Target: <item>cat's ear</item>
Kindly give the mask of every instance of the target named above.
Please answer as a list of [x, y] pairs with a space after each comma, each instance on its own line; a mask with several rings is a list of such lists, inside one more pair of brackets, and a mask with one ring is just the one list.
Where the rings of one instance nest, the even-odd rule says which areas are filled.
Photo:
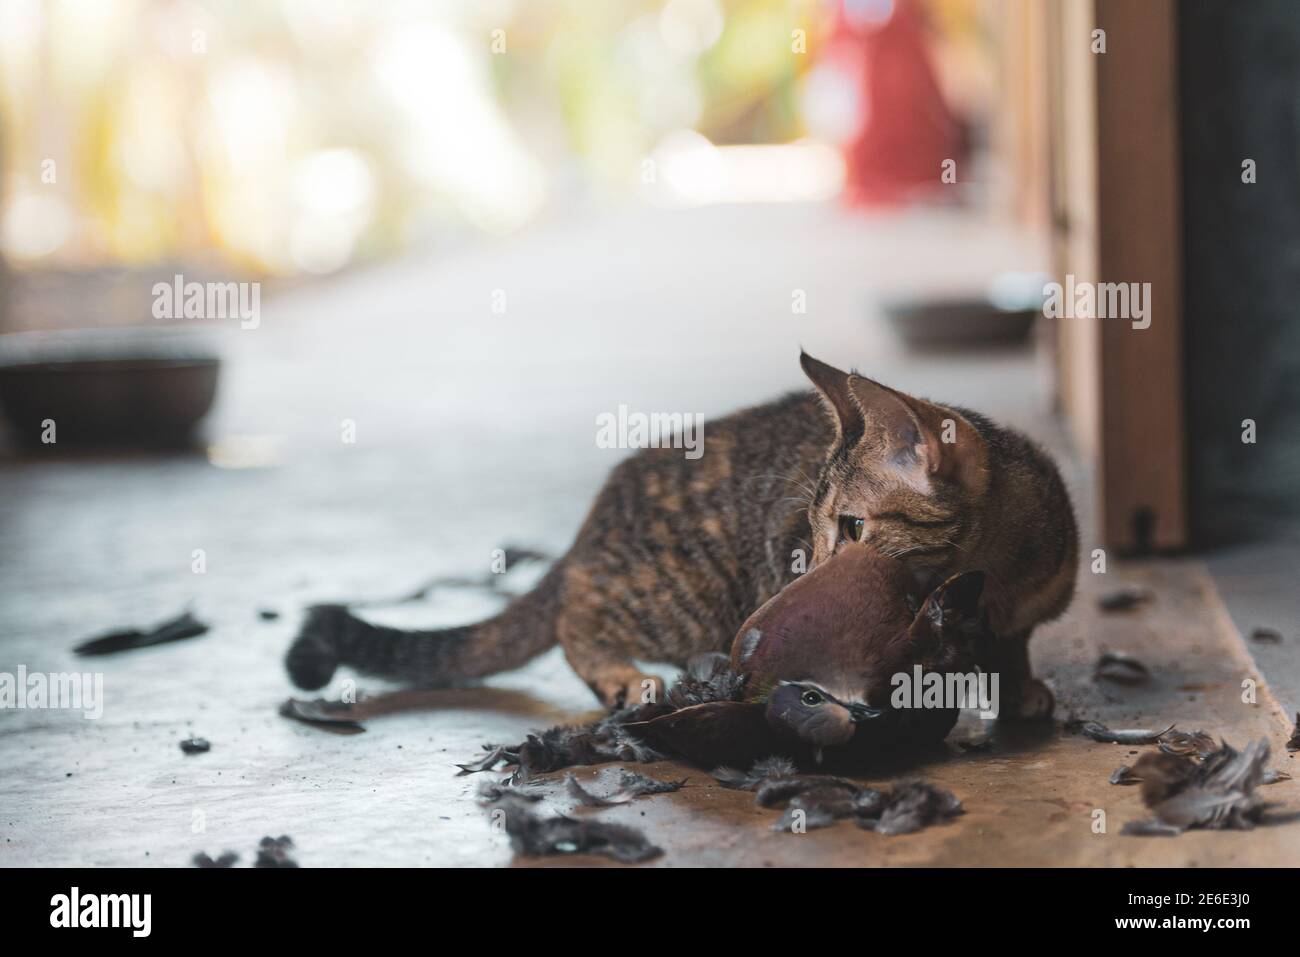
[[903, 469], [920, 469], [926, 475], [958, 480], [967, 485], [977, 484], [981, 476], [983, 440], [964, 417], [955, 412], [887, 387], [865, 377], [853, 375], [849, 379], [852, 394], [869, 419], [883, 430], [888, 441], [893, 463]]
[[975, 570], [952, 576], [932, 592], [922, 604], [909, 629], [909, 634], [914, 645], [921, 651], [933, 650], [942, 645], [964, 645], [983, 631], [986, 614], [981, 602], [986, 578], [984, 571]]
[[627, 723], [623, 728], [658, 750], [707, 766], [721, 765], [740, 766], [771, 754], [779, 744], [765, 718], [765, 706], [761, 704], [730, 701], [719, 701], [690, 706], [648, 721]]
[[850, 374], [835, 368], [801, 351], [800, 364], [804, 372], [816, 388], [835, 421], [838, 439], [845, 439], [851, 442], [861, 435], [864, 427], [863, 412], [854, 398], [850, 386]]

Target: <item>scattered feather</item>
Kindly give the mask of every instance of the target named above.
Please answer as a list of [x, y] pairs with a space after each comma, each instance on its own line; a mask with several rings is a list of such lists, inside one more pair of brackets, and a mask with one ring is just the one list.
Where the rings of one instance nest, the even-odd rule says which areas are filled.
[[107, 633], [85, 641], [75, 647], [73, 652], [82, 656], [96, 656], [141, 648], [190, 638], [205, 634], [210, 628], [187, 611], [150, 629], [128, 628]]
[[539, 779], [516, 782], [511, 777], [496, 781], [483, 781], [479, 787], [479, 799], [485, 803], [492, 803], [511, 797], [531, 802], [541, 801], [545, 796], [544, 782]]
[[561, 815], [543, 817], [533, 814], [518, 802], [508, 802], [504, 806], [505, 812], [504, 823], [515, 853], [526, 856], [542, 856], [587, 853], [599, 854], [624, 863], [638, 863], [658, 857], [664, 852], [650, 843], [642, 832], [633, 828], [592, 819], [577, 820]]
[[1129, 765], [1121, 765], [1110, 775], [1109, 783], [1113, 785], [1131, 785], [1140, 783], [1140, 779]]
[[1156, 820], [1139, 820], [1126, 822], [1121, 831], [1122, 835], [1137, 836], [1176, 836], [1182, 834], [1182, 829]]
[[1153, 597], [1153, 592], [1144, 586], [1128, 585], [1104, 594], [1098, 598], [1098, 607], [1102, 610], [1108, 612], [1129, 610], [1149, 602]]
[[905, 783], [889, 791], [879, 817], [872, 824], [870, 818], [859, 819], [859, 826], [866, 827], [886, 835], [899, 835], [917, 832], [933, 824], [939, 824], [965, 812], [960, 801], [953, 793], [923, 782], [914, 781]]
[[1240, 752], [1225, 743], [1199, 761], [1190, 755], [1161, 751], [1144, 754], [1133, 769], [1141, 779], [1142, 800], [1155, 816], [1152, 822], [1132, 822], [1123, 831], [1128, 834], [1167, 834], [1194, 828], [1215, 829], [1251, 829], [1258, 823], [1267, 805], [1255, 792], [1265, 776], [1264, 767], [1270, 752], [1267, 740], [1259, 739]]
[[597, 795], [584, 788], [572, 773], [566, 775], [565, 786], [570, 796], [579, 801], [582, 805], [590, 807], [606, 807], [628, 803], [640, 796], [675, 791], [681, 788], [686, 782], [685, 778], [675, 781], [663, 781], [625, 771], [620, 773], [616, 789], [607, 795]]
[[1250, 635], [1251, 640], [1261, 643], [1277, 644], [1282, 642], [1283, 636], [1278, 630], [1268, 627], [1262, 626], [1254, 628]]
[[507, 749], [503, 747], [484, 744], [483, 748], [486, 753], [480, 759], [455, 765], [461, 769], [460, 775], [493, 770], [500, 764], [508, 761]]
[[624, 725], [652, 720], [698, 704], [740, 700], [746, 677], [732, 670], [725, 655], [710, 654], [693, 656], [682, 675], [667, 693], [663, 702], [625, 708], [587, 725], [553, 727], [545, 731], [528, 734], [522, 743], [512, 746], [484, 746], [489, 753], [478, 760], [458, 765], [464, 774], [494, 769], [500, 765], [517, 767], [516, 776], [523, 780], [534, 774], [611, 762], [647, 763], [664, 759], [665, 755], [641, 739]]
[[200, 852], [194, 855], [192, 862], [195, 866], [203, 869], [230, 868], [238, 861], [239, 857], [237, 853], [227, 850], [219, 857], [214, 859], [205, 852]]
[[789, 758], [775, 756], [755, 762], [750, 771], [744, 772], [727, 767], [716, 768], [711, 774], [725, 787], [741, 790], [756, 790], [763, 782], [773, 778], [794, 777], [797, 773], [796, 766]]
[[1094, 678], [1124, 685], [1137, 685], [1150, 681], [1150, 672], [1142, 662], [1130, 655], [1118, 652], [1106, 652], [1101, 655], [1094, 668]]
[[772, 826], [774, 830], [793, 833], [822, 828], [832, 825], [838, 820], [854, 816], [856, 812], [855, 795], [838, 788], [815, 788], [797, 794], [790, 799], [780, 819]]
[[1202, 760], [1219, 750], [1213, 738], [1202, 730], [1186, 732], [1171, 730], [1161, 735], [1158, 743], [1161, 751], [1171, 754], [1195, 757]]
[[687, 663], [687, 668], [664, 697], [669, 710], [677, 710], [695, 705], [720, 701], [736, 701], [742, 698], [747, 676], [732, 669], [728, 657], [719, 653], [694, 655]]
[[815, 775], [799, 775], [789, 777], [769, 778], [755, 787], [756, 803], [763, 807], [779, 807], [799, 795], [813, 792], [829, 797], [832, 792], [836, 792], [852, 800], [862, 791], [862, 786], [846, 779]]
[[793, 764], [786, 759], [768, 759], [757, 763], [746, 773], [723, 767], [713, 771], [714, 777], [726, 787], [756, 792], [756, 803], [763, 807], [786, 806], [783, 815], [773, 826], [775, 830], [799, 832], [828, 826], [838, 820], [852, 818], [860, 827], [888, 835], [912, 833], [932, 824], [940, 823], [963, 812], [961, 802], [950, 792], [921, 781], [907, 781], [885, 791], [867, 787], [845, 778], [797, 773]]
[[618, 778], [619, 791], [632, 793], [636, 796], [675, 792], [681, 789], [686, 783], [687, 779], [665, 780], [653, 778], [625, 770], [620, 770]]
[[289, 856], [289, 852], [294, 846], [291, 837], [284, 835], [278, 838], [263, 837], [259, 844], [258, 854], [254, 866], [258, 868], [296, 868], [300, 865]]
[[1295, 725], [1292, 733], [1286, 745], [1286, 749], [1290, 752], [1294, 752], [1300, 750], [1300, 712], [1297, 712]]
[[1257, 798], [1245, 796], [1236, 792], [1219, 793], [1199, 788], [1190, 788], [1163, 802], [1155, 809], [1159, 820], [1168, 825], [1185, 829], [1196, 827], [1208, 829], [1251, 829], [1258, 816], [1258, 810], [1262, 803]]
[[887, 808], [889, 797], [887, 793], [871, 788], [864, 788], [856, 797], [857, 813], [859, 817], [866, 819], [875, 819], [880, 817]]
[[585, 766], [616, 761], [646, 763], [661, 759], [659, 753], [628, 733], [615, 722], [599, 723], [593, 728], [553, 728], [539, 735], [528, 735], [516, 752], [517, 764], [525, 776], [535, 773], [552, 771], [577, 765]]
[[1161, 752], [1142, 754], [1133, 770], [1142, 784], [1142, 799], [1147, 806], [1153, 806], [1185, 787], [1197, 773], [1198, 763], [1189, 757]]
[[331, 701], [324, 699], [304, 700], [291, 698], [281, 704], [279, 712], [284, 717], [291, 718], [334, 733], [347, 735], [361, 733], [366, 730], [364, 726], [351, 717], [351, 705], [344, 702]]
[[1289, 780], [1293, 777], [1286, 771], [1279, 769], [1269, 769], [1264, 771], [1261, 781], [1261, 785], [1269, 785]]
[[1172, 724], [1163, 730], [1155, 731], [1140, 729], [1128, 729], [1112, 730], [1096, 722], [1087, 722], [1081, 726], [1080, 733], [1092, 740], [1104, 743], [1113, 743], [1135, 745], [1157, 743], [1158, 739], [1175, 728]]
[[488, 753], [478, 760], [459, 765], [462, 774], [490, 770], [500, 765], [516, 767], [515, 779], [525, 780], [536, 774], [554, 771], [576, 766], [586, 766], [616, 761], [645, 763], [662, 759], [660, 754], [631, 735], [619, 726], [615, 715], [590, 725], [554, 727], [539, 734], [528, 734], [523, 742], [514, 746], [484, 746]]

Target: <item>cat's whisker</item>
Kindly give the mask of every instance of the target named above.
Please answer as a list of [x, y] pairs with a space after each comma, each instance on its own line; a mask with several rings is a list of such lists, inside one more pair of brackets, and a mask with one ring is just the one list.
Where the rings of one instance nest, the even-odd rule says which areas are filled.
[[750, 483], [763, 480], [776, 481], [792, 486], [807, 495], [810, 501], [815, 497], [816, 480], [807, 474], [805, 470], [796, 466], [791, 473], [785, 474], [773, 472], [756, 474], [747, 478], [741, 483], [742, 487], [747, 487]]
[[787, 496], [775, 500], [773, 504], [776, 504], [784, 502], [796, 502], [801, 504], [805, 508], [807, 508], [809, 504], [808, 500], [804, 498], [795, 496]]

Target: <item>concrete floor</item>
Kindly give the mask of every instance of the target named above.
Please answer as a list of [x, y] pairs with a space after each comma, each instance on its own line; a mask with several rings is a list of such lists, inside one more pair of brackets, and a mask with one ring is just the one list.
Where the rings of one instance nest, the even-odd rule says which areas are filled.
[[[340, 738], [278, 717], [275, 706], [292, 691], [279, 665], [302, 607], [316, 600], [401, 594], [433, 576], [485, 574], [494, 547], [521, 542], [559, 553], [568, 543], [606, 471], [623, 453], [594, 447], [594, 415], [618, 407], [720, 413], [800, 385], [797, 345], [905, 388], [974, 406], [1031, 431], [1061, 456], [1087, 522], [1087, 478], [1067, 459], [1028, 350], [917, 359], [901, 348], [879, 317], [877, 302], [892, 295], [976, 286], [998, 269], [1041, 266], [1040, 250], [946, 212], [864, 222], [821, 207], [732, 208], [641, 213], [525, 234], [503, 247], [446, 251], [366, 271], [264, 302], [262, 328], [221, 336], [227, 360], [219, 405], [208, 428], [220, 468], [206, 457], [8, 458], [0, 468], [0, 672], [103, 669], [107, 705], [99, 721], [60, 711], [0, 711], [0, 865], [185, 865], [196, 851], [238, 850], [247, 864], [261, 835], [291, 834], [302, 865], [502, 865], [518, 863], [473, 798], [479, 780], [453, 773], [485, 741], [516, 741], [523, 731], [585, 716], [593, 701], [555, 651], [481, 689], [427, 693], [367, 722], [368, 733]], [[768, 830], [777, 815], [693, 769], [651, 765], [648, 774], [690, 777], [684, 790], [594, 813], [640, 826], [667, 851], [660, 864], [1275, 864], [1300, 862], [1300, 824], [1243, 833], [1193, 833], [1174, 839], [1120, 837], [1122, 822], [1142, 815], [1136, 790], [1106, 783], [1129, 749], [1064, 734], [1059, 726], [1037, 733], [998, 730], [993, 753], [946, 752], [913, 770], [961, 796], [969, 813], [952, 824], [916, 835], [886, 839], [845, 825], [793, 837]], [[1240, 703], [1240, 680], [1255, 673], [1203, 569], [1189, 560], [1087, 574], [1073, 612], [1034, 640], [1034, 660], [1056, 687], [1061, 711], [1119, 726], [1200, 726], [1235, 743], [1264, 734], [1275, 746], [1274, 766], [1289, 768], [1286, 716], [1265, 687], [1254, 706]], [[215, 627], [202, 639], [111, 658], [78, 660], [68, 650], [80, 639], [112, 627], [159, 621], [189, 604]], [[375, 613], [386, 622], [429, 625], [469, 620], [497, 607], [493, 597], [466, 588]], [[1154, 669], [1154, 683], [1139, 690], [1098, 687], [1090, 676], [1099, 649], [1131, 650]], [[1158, 600], [1136, 613], [1101, 618], [1091, 596], [1128, 579], [1150, 582]], [[187, 758], [177, 742], [193, 733], [212, 741], [211, 753]], [[1295, 805], [1295, 780], [1269, 788], [1279, 802]], [[808, 314], [790, 314], [794, 289], [807, 290]], [[207, 573], [191, 572], [193, 549], [207, 551]], [[342, 420], [356, 422], [356, 444], [340, 441]], [[1097, 808], [1107, 811], [1107, 833], [1092, 832]], [[506, 292], [505, 315], [490, 310], [496, 289]], [[279, 621], [259, 620], [262, 607], [282, 611]]]

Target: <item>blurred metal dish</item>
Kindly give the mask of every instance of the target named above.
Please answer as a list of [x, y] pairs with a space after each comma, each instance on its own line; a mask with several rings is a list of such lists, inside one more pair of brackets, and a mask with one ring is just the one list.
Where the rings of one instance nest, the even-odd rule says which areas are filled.
[[885, 312], [891, 323], [906, 343], [913, 346], [933, 346], [1018, 343], [1026, 339], [1040, 310], [999, 308], [986, 298], [914, 301], [894, 303], [886, 306]]
[[0, 337], [0, 408], [21, 442], [42, 446], [48, 423], [53, 422], [56, 445], [172, 447], [191, 443], [196, 426], [215, 402], [220, 358], [201, 337], [144, 329], [115, 329], [44, 334], [29, 333]]

